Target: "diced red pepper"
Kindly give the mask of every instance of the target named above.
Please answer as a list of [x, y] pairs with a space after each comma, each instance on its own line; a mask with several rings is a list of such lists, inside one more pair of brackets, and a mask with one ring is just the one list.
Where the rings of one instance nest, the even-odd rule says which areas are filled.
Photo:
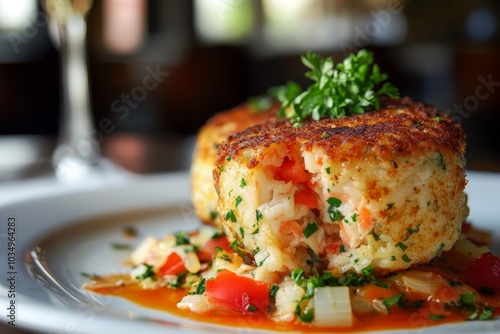
[[287, 157], [279, 168], [275, 177], [279, 180], [287, 181], [287, 182], [291, 181], [295, 184], [303, 183], [307, 183], [309, 178], [307, 173], [303, 166], [299, 163], [294, 160], [290, 160]]
[[224, 250], [229, 253], [234, 253], [230, 246], [230, 243], [224, 235], [217, 238], [208, 240], [202, 248], [198, 250], [198, 257], [200, 261], [208, 261], [212, 260], [217, 248], [220, 248]]
[[173, 252], [167, 257], [167, 258], [164, 263], [159, 269], [159, 274], [164, 275], [178, 275], [186, 271], [183, 260], [182, 259], [177, 253]]
[[500, 258], [488, 252], [487, 253], [483, 253], [480, 257], [473, 261], [470, 265], [465, 268], [464, 273], [465, 278], [468, 283], [473, 287], [478, 290], [481, 288], [494, 289], [500, 289]]
[[228, 270], [224, 269], [217, 275], [215, 279], [207, 280], [206, 285], [206, 295], [214, 301], [242, 313], [252, 313], [257, 312], [263, 314], [267, 314], [270, 286], [264, 282], [255, 280], [251, 278], [238, 275]]
[[305, 188], [305, 189], [297, 191], [294, 196], [294, 200], [296, 204], [301, 204], [305, 205], [310, 209], [314, 209], [318, 208], [318, 200], [317, 200], [315, 192], [311, 189], [309, 188]]

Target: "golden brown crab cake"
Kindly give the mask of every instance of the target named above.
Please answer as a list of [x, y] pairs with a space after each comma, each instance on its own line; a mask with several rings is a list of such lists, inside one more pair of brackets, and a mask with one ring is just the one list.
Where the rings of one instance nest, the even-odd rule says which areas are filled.
[[206, 123], [199, 131], [197, 136], [191, 169], [191, 194], [196, 216], [204, 222], [211, 225], [217, 216], [216, 205], [217, 207], [217, 194], [214, 185], [213, 175], [214, 163], [217, 157], [217, 152], [219, 145], [231, 135], [276, 115], [279, 105], [273, 105], [269, 108], [264, 110], [254, 110], [247, 102], [231, 110], [219, 113], [209, 119]]
[[382, 110], [344, 118], [305, 122], [298, 128], [292, 126], [288, 120], [272, 119], [231, 136], [220, 148], [214, 176], [219, 197], [218, 208], [221, 215], [220, 224], [232, 241], [237, 240], [240, 248], [254, 258], [261, 279], [274, 272], [287, 272], [300, 267], [307, 271], [315, 267], [341, 274], [354, 270], [358, 273], [370, 265], [380, 274], [397, 271], [429, 261], [442, 251], [451, 249], [459, 236], [461, 225], [468, 213], [464, 191], [466, 183], [464, 166], [465, 135], [461, 127], [432, 107], [404, 98], [384, 100]]

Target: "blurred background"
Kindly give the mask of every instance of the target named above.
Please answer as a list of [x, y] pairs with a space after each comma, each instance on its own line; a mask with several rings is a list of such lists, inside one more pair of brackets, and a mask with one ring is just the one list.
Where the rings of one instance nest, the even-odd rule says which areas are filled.
[[[465, 127], [468, 134], [467, 168], [477, 170], [500, 171], [500, 147], [497, 133], [500, 121], [500, 2], [492, 0], [418, 0], [122, 0], [96, 0], [88, 14], [87, 53], [95, 132], [89, 135], [100, 144], [103, 154], [118, 165], [137, 173], [155, 173], [188, 168], [195, 134], [201, 125], [214, 113], [236, 106], [252, 96], [264, 93], [271, 86], [295, 80], [304, 86], [308, 84], [299, 56], [309, 50], [340, 60], [352, 52], [364, 48], [374, 51], [376, 60], [402, 94], [433, 105], [448, 113]], [[51, 172], [51, 156], [58, 133], [61, 110], [60, 56], [42, 7], [37, 0], [0, 0], [0, 180], [26, 178]]]

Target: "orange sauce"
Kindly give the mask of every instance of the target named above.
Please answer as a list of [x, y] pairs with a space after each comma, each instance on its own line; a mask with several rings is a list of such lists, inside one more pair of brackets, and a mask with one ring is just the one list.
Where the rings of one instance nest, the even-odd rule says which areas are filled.
[[[144, 307], [167, 312], [175, 316], [190, 320], [230, 327], [270, 330], [282, 332], [298, 332], [315, 333], [322, 332], [353, 333], [380, 330], [409, 329], [424, 329], [431, 326], [464, 321], [469, 315], [456, 310], [446, 310], [443, 319], [431, 319], [428, 314], [443, 314], [442, 306], [430, 303], [426, 304], [421, 308], [403, 308], [395, 307], [391, 308], [391, 314], [355, 314], [354, 326], [346, 328], [340, 328], [316, 327], [299, 322], [287, 323], [275, 322], [257, 313], [245, 314], [222, 314], [220, 311], [206, 314], [197, 314], [190, 311], [177, 308], [177, 304], [186, 294], [187, 290], [179, 289], [161, 288], [150, 290], [141, 289], [139, 285], [134, 283], [123, 287], [112, 287], [100, 288], [96, 286], [89, 285], [85, 288], [97, 293], [121, 297]], [[449, 252], [429, 264], [414, 268], [420, 271], [434, 272], [451, 281], [464, 282], [460, 271], [471, 261], [455, 252]], [[494, 307], [500, 307], [500, 293], [493, 296], [481, 296], [483, 302]]]
[[216, 313], [198, 314], [177, 308], [176, 304], [186, 295], [186, 290], [177, 290], [165, 288], [150, 290], [144, 290], [137, 286], [122, 287], [99, 289], [92, 289], [92, 291], [102, 294], [121, 297], [144, 307], [167, 312], [175, 316], [190, 320], [231, 327], [245, 328], [255, 328], [285, 332], [302, 332], [313, 333], [324, 332], [351, 333], [366, 331], [400, 329], [420, 329], [445, 323], [458, 322], [464, 320], [464, 315], [456, 314], [451, 314], [440, 320], [431, 320], [427, 315], [429, 310], [423, 309], [395, 309], [391, 315], [367, 314], [356, 318], [353, 326], [348, 328], [341, 328], [315, 327], [296, 322], [292, 323], [278, 323], [259, 315], [253, 314], [220, 314]]

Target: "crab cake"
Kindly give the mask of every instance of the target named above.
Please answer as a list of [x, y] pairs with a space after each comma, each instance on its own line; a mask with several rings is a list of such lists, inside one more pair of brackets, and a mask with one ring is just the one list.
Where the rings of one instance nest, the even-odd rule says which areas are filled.
[[304, 121], [300, 127], [295, 127], [286, 119], [272, 119], [231, 136], [220, 148], [214, 173], [219, 200], [220, 224], [230, 239], [257, 264], [256, 278], [301, 268], [308, 272], [315, 267], [320, 270], [326, 269], [337, 275], [353, 271], [357, 273], [370, 266], [379, 274], [385, 274], [428, 262], [443, 250], [450, 250], [460, 235], [460, 228], [468, 213], [464, 191], [466, 183], [464, 166], [465, 132], [449, 118], [432, 107], [404, 99], [384, 99], [381, 110], [339, 119], [324, 119], [320, 121]]
[[217, 216], [216, 206], [217, 204], [217, 194], [214, 185], [213, 175], [214, 163], [217, 157], [217, 151], [219, 146], [227, 137], [248, 127], [256, 124], [276, 115], [279, 105], [273, 105], [264, 110], [255, 110], [247, 103], [230, 110], [219, 113], [212, 117], [199, 131], [197, 136], [191, 171], [191, 192], [192, 200], [196, 214], [203, 222], [211, 224]]

